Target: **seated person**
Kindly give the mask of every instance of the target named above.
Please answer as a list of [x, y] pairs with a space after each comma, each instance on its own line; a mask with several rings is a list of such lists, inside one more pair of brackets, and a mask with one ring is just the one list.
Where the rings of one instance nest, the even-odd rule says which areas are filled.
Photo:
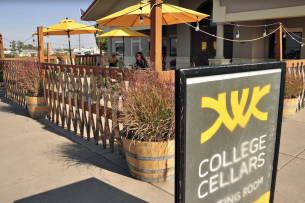
[[117, 63], [117, 59], [114, 53], [112, 53], [112, 55], [109, 60], [110, 64], [108, 65], [111, 66], [115, 67]]
[[134, 69], [139, 70], [149, 70], [149, 65], [145, 57], [142, 52], [137, 52], [135, 56], [136, 60], [136, 62], [134, 66]]
[[105, 62], [105, 58], [101, 53], [97, 58], [96, 62], [96, 66], [100, 66], [100, 67], [104, 66]]
[[109, 62], [109, 57], [107, 56], [107, 52], [104, 53], [105, 62]]

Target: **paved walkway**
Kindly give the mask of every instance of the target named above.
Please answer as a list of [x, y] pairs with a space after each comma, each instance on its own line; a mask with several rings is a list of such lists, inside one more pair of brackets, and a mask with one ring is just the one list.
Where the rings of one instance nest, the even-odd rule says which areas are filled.
[[[30, 118], [25, 110], [4, 97], [4, 93], [0, 91], [0, 203], [5, 202], [31, 203], [40, 202], [128, 202], [174, 202], [174, 181], [156, 184], [145, 183], [131, 178], [128, 172], [126, 160], [122, 159], [118, 153], [110, 153], [108, 149], [104, 149], [100, 146], [96, 146], [93, 141], [89, 142], [70, 132], [45, 120], [38, 121]], [[294, 121], [283, 124], [278, 175], [277, 179], [275, 203], [305, 202], [305, 109], [297, 114]]]

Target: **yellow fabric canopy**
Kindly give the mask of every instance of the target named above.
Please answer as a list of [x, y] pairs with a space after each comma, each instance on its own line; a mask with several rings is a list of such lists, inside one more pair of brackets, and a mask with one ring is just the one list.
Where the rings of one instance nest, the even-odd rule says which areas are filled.
[[130, 29], [126, 27], [120, 27], [116, 29], [108, 32], [101, 35], [100, 34], [100, 38], [123, 38], [123, 62], [124, 60], [124, 55], [125, 49], [124, 44], [124, 38], [132, 38], [145, 37], [149, 37], [146, 35], [141, 33]]
[[[60, 23], [47, 28], [43, 29], [43, 35], [46, 36], [48, 32], [50, 36], [51, 35], [68, 35], [68, 30], [70, 35], [81, 34], [91, 34], [96, 32], [97, 31], [97, 29], [90, 26], [78, 23], [77, 24], [74, 20], [68, 19], [58, 22]], [[37, 35], [37, 32], [36, 32], [31, 35]], [[102, 30], [98, 30], [99, 32], [102, 32]]]
[[[143, 1], [138, 4], [127, 8], [115, 13], [95, 21], [99, 23], [103, 26], [124, 26], [128, 27], [143, 26], [150, 26], [150, 21], [149, 17], [151, 9], [150, 3], [147, 3], [147, 1]], [[170, 25], [184, 23], [180, 20], [187, 22], [194, 22], [199, 21], [209, 16], [205, 14], [188, 9], [168, 4], [162, 3], [162, 25]], [[144, 23], [140, 24], [140, 17], [141, 13], [143, 16], [143, 22]], [[198, 20], [197, 18], [198, 15]]]
[[130, 29], [126, 27], [120, 27], [116, 29], [103, 34], [98, 37], [103, 38], [122, 38], [122, 37], [126, 38], [130, 38], [145, 37], [149, 37], [146, 35], [141, 33]]

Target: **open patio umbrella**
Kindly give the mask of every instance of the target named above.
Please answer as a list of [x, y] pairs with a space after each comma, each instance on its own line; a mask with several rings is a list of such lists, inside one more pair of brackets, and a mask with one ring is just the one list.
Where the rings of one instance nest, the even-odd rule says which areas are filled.
[[[73, 20], [66, 18], [66, 20], [63, 20], [59, 22], [60, 23], [43, 29], [43, 36], [56, 35], [67, 35], [68, 37], [69, 44], [70, 60], [72, 64], [71, 48], [70, 43], [70, 35], [83, 34], [91, 34], [97, 32], [97, 31], [102, 32], [102, 30], [99, 30], [90, 26], [78, 23], [77, 23]], [[36, 32], [31, 35], [37, 35], [37, 32]]]
[[[99, 23], [103, 26], [124, 26], [128, 27], [141, 26], [146, 26], [150, 25], [150, 21], [149, 17], [151, 10], [150, 3], [147, 1], [143, 1], [138, 4], [127, 8], [115, 13], [95, 21]], [[187, 22], [194, 22], [199, 21], [209, 16], [205, 14], [188, 9], [180, 7], [173, 5], [162, 3], [162, 25], [170, 25], [184, 23], [180, 20]], [[175, 15], [176, 17], [172, 16]]]
[[123, 38], [123, 62], [124, 60], [124, 38], [132, 38], [145, 37], [149, 37], [146, 35], [141, 33], [130, 29], [126, 27], [120, 27], [116, 29], [103, 34], [98, 37], [103, 38]]

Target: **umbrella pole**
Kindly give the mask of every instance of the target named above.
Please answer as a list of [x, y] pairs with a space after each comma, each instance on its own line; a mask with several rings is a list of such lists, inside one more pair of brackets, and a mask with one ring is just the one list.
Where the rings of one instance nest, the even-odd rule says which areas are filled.
[[124, 54], [125, 50], [124, 45], [124, 35], [123, 38], [123, 64], [124, 62]]
[[71, 48], [70, 45], [70, 39], [69, 30], [68, 32], [68, 37], [69, 41], [68, 39], [69, 43], [69, 47], [70, 59], [70, 64], [73, 65], [72, 62]]

